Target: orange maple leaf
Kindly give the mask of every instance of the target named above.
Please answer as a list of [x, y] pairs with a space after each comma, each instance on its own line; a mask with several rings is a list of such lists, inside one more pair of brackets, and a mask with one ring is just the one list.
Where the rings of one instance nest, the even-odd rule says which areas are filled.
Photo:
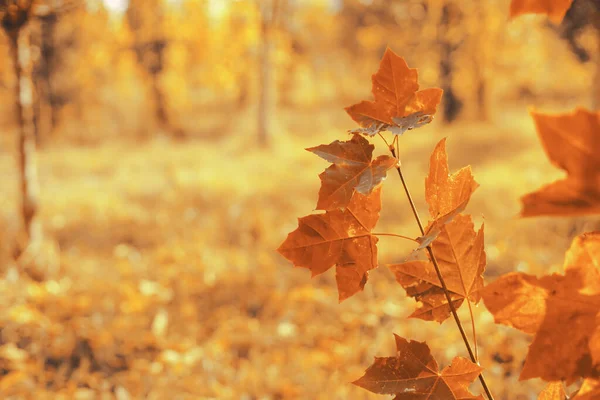
[[521, 215], [525, 217], [544, 215], [578, 215], [600, 213], [600, 159], [598, 155], [600, 151], [600, 112], [591, 112], [580, 108], [569, 114], [550, 115], [531, 113], [536, 125], [537, 131], [543, 146], [550, 160], [553, 164], [567, 172], [567, 178], [552, 183], [543, 187], [537, 191], [526, 195], [521, 199], [523, 206]]
[[600, 231], [581, 235], [574, 240], [565, 257], [565, 275], [554, 274], [540, 278], [523, 273], [511, 273], [503, 276], [483, 289], [482, 294], [485, 305], [495, 318], [496, 322], [512, 326], [526, 333], [535, 335], [526, 358], [520, 379], [541, 378], [548, 381], [564, 380], [569, 384], [582, 377], [599, 377], [600, 372], [592, 358], [590, 347], [590, 340], [598, 328], [597, 315], [600, 309], [600, 271], [597, 266], [600, 262]]
[[375, 101], [363, 101], [344, 109], [362, 128], [354, 131], [372, 136], [383, 130], [389, 130], [395, 134], [402, 134], [407, 130], [413, 129], [431, 122], [444, 91], [438, 88], [419, 90], [417, 69], [409, 68], [405, 60], [388, 48], [385, 53], [380, 63], [379, 69], [372, 77], [372, 91]]
[[295, 266], [307, 268], [311, 270], [313, 277], [329, 270], [332, 266], [336, 265], [336, 278], [340, 302], [363, 289], [368, 277], [368, 271], [377, 267], [377, 246], [378, 238], [370, 233], [378, 221], [381, 207], [381, 187], [377, 187], [370, 195], [366, 196], [356, 192], [347, 207], [343, 210], [339, 209], [328, 211], [323, 214], [315, 214], [300, 218], [298, 228], [289, 234], [278, 250], [284, 257], [293, 262]]
[[537, 400], [566, 400], [566, 393], [564, 389], [564, 386], [562, 382], [550, 382], [546, 387], [539, 395]]
[[[486, 255], [484, 249], [484, 236], [483, 225], [476, 234], [470, 215], [458, 215], [453, 221], [442, 227], [440, 234], [432, 244], [432, 249], [447, 287], [450, 292], [453, 305], [458, 309], [465, 299], [476, 303], [480, 301], [480, 291], [483, 287], [483, 274], [486, 263]], [[450, 316], [450, 308], [432, 263], [427, 261], [410, 261], [405, 263], [388, 266], [395, 275], [397, 280], [405, 289], [408, 295], [423, 304], [410, 317], [442, 322]]]
[[322, 183], [319, 193], [317, 209], [324, 210], [332, 210], [346, 207], [350, 201], [355, 191], [365, 195], [370, 194], [386, 177], [387, 171], [398, 163], [395, 158], [384, 155], [372, 160], [374, 145], [370, 144], [367, 139], [355, 134], [350, 141], [335, 141], [327, 145], [321, 145], [307, 150], [334, 164], [319, 175]]
[[459, 357], [454, 358], [451, 365], [438, 372], [438, 365], [429, 348], [425, 342], [409, 341], [395, 334], [397, 355], [393, 357], [375, 357], [375, 362], [365, 371], [365, 375], [352, 383], [374, 393], [381, 394], [396, 395], [395, 400], [437, 399], [444, 400], [456, 400], [483, 399], [483, 397], [473, 395], [468, 389], [469, 385], [475, 380], [482, 370], [482, 368], [466, 359]]
[[510, 17], [512, 18], [523, 14], [527, 14], [531, 13], [536, 14], [547, 14], [551, 21], [557, 24], [561, 22], [570, 6], [571, 6], [572, 0], [512, 0], [510, 7]]
[[429, 224], [424, 235], [417, 240], [421, 243], [420, 249], [427, 247], [437, 236], [440, 232], [443, 225], [451, 221], [454, 217], [465, 209], [473, 192], [480, 186], [474, 179], [469, 165], [463, 168], [451, 175], [449, 173], [448, 161], [445, 146], [446, 139], [444, 137], [437, 145], [430, 158], [430, 170], [425, 182], [425, 190], [426, 200], [429, 205], [430, 216], [434, 218]]

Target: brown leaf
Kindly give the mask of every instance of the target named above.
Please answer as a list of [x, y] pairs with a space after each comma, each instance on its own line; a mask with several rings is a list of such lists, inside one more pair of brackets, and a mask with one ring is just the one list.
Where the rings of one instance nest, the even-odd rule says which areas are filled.
[[433, 120], [433, 116], [430, 114], [426, 114], [421, 111], [419, 111], [408, 115], [404, 117], [394, 117], [393, 120], [395, 124], [394, 126], [390, 126], [389, 129], [393, 134], [401, 135], [408, 130], [411, 130], [425, 125], [429, 123]]
[[566, 394], [564, 388], [563, 382], [550, 382], [546, 387], [539, 395], [537, 400], [566, 400]]
[[277, 251], [297, 266], [310, 269], [313, 276], [323, 273], [336, 264], [336, 276], [340, 301], [345, 299], [362, 290], [367, 280], [369, 270], [376, 268], [377, 264], [377, 237], [370, 234], [378, 220], [381, 207], [381, 187], [377, 187], [370, 195], [366, 196], [356, 192], [345, 210], [338, 209], [320, 214], [315, 214], [300, 218], [298, 228], [289, 234]]
[[559, 168], [567, 172], [567, 178], [552, 183], [543, 187], [537, 191], [522, 197], [523, 208], [521, 213], [524, 217], [544, 215], [580, 215], [600, 213], [600, 159], [598, 155], [600, 151], [600, 112], [591, 112], [580, 108], [569, 114], [551, 115], [532, 113], [541, 142], [551, 162]]
[[480, 186], [474, 179], [469, 165], [450, 175], [445, 147], [446, 138], [444, 138], [437, 145], [430, 158], [430, 170], [425, 182], [425, 190], [426, 200], [429, 205], [430, 216], [434, 218], [429, 224], [426, 230], [426, 234], [417, 240], [421, 243], [420, 248], [425, 248], [435, 239], [440, 232], [443, 225], [449, 222], [457, 215], [465, 209], [473, 192]]
[[[441, 232], [432, 245], [432, 249], [447, 287], [450, 292], [453, 304], [457, 309], [466, 298], [475, 303], [480, 300], [480, 291], [484, 284], [482, 276], [486, 263], [486, 255], [484, 249], [484, 234], [483, 225], [476, 234], [470, 215], [458, 215], [453, 221], [442, 227]], [[389, 266], [398, 281], [405, 289], [408, 295], [423, 304], [410, 316], [417, 318], [442, 322], [450, 316], [450, 308], [432, 263], [424, 261], [410, 261], [400, 264]]]
[[334, 164], [319, 175], [322, 183], [317, 204], [317, 209], [324, 210], [333, 210], [346, 207], [350, 201], [355, 191], [368, 196], [386, 177], [387, 170], [394, 167], [398, 161], [394, 158], [389, 156], [381, 156], [373, 161], [372, 156], [374, 145], [370, 144], [367, 139], [355, 134], [350, 141], [335, 141], [327, 145], [321, 145], [307, 150]]
[[486, 307], [494, 315], [496, 322], [512, 326], [524, 332], [535, 335], [527, 356], [520, 378], [525, 379], [539, 377], [547, 381], [565, 380], [569, 384], [582, 377], [599, 377], [599, 370], [593, 365], [589, 342], [598, 325], [596, 317], [600, 308], [600, 272], [597, 267], [600, 262], [600, 233], [596, 232], [582, 235], [575, 239], [565, 258], [565, 275], [554, 274], [540, 278], [522, 273], [511, 273], [503, 276], [482, 290], [482, 294]]
[[388, 48], [382, 59], [378, 70], [372, 77], [372, 92], [376, 101], [364, 101], [346, 108], [347, 113], [362, 127], [356, 132], [374, 135], [383, 130], [389, 129], [396, 134], [401, 134], [408, 130], [421, 126], [431, 121], [441, 99], [443, 91], [437, 88], [432, 88], [419, 91], [417, 69], [409, 68], [405, 60]]
[[570, 6], [571, 6], [572, 0], [512, 0], [510, 7], [510, 14], [511, 18], [524, 14], [534, 13], [535, 14], [547, 14], [551, 21], [557, 24], [561, 22]]
[[353, 383], [374, 393], [396, 395], [395, 400], [408, 400], [429, 399], [433, 400], [472, 399], [482, 399], [482, 397], [473, 395], [468, 389], [469, 384], [474, 381], [481, 372], [482, 368], [464, 358], [455, 357], [451, 365], [438, 372], [438, 365], [425, 342], [409, 341], [395, 334], [397, 355], [393, 357], [376, 357], [374, 363], [366, 371], [363, 377], [353, 382]]

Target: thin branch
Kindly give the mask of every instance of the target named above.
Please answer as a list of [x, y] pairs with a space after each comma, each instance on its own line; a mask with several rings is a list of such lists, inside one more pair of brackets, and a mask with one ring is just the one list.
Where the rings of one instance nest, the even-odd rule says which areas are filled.
[[[431, 245], [426, 248], [432, 262], [443, 291], [454, 319], [463, 341], [473, 363], [479, 364], [476, 356], [472, 349], [464, 329], [458, 315], [443, 277], [438, 263], [433, 252]], [[422, 235], [425, 236], [425, 231], [417, 210], [401, 170], [400, 166], [396, 167], [414, 216]], [[482, 373], [479, 374], [479, 379], [486, 394], [489, 400], [495, 400], [489, 389]], [[390, 150], [393, 156], [396, 157], [396, 152], [394, 148], [390, 147]]]
[[475, 357], [477, 361], [479, 364], [478, 344], [477, 338], [476, 327], [474, 319], [474, 316], [471, 303], [468, 297], [466, 298], [470, 315], [471, 325], [472, 329], [472, 333], [474, 344], [474, 349]]
[[379, 132], [377, 133], [380, 137], [385, 143], [388, 148], [391, 148], [389, 144], [385, 138], [381, 133], [382, 132]]
[[416, 239], [401, 235], [397, 234], [389, 233], [372, 233], [372, 235], [377, 236], [389, 236], [396, 237], [412, 241], [418, 243], [418, 241]]

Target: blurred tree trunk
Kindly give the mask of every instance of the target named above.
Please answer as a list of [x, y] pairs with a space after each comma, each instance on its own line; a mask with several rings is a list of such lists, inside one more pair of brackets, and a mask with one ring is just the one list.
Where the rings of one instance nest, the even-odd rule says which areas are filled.
[[[585, 63], [591, 60], [595, 62], [595, 71], [591, 86], [592, 91], [591, 96], [592, 107], [596, 109], [600, 109], [600, 0], [574, 0], [571, 6], [568, 10], [560, 26], [559, 31], [561, 37], [567, 41], [569, 48], [581, 63]], [[597, 43], [597, 51], [595, 55], [590, 53], [584, 44], [580, 42], [580, 38], [584, 31], [591, 26], [595, 31]]]
[[279, 0], [263, 0], [259, 1], [260, 13], [260, 27], [261, 39], [259, 51], [259, 95], [257, 120], [258, 144], [262, 147], [267, 147], [270, 141], [269, 120], [269, 115], [272, 102], [271, 100], [273, 76], [271, 61], [271, 56], [272, 36], [279, 5]]
[[160, 83], [160, 75], [164, 68], [164, 51], [167, 44], [165, 40], [156, 40], [151, 45], [152, 49], [151, 51], [156, 59], [156, 67], [149, 69], [151, 80], [152, 93], [154, 108], [154, 112], [160, 127], [166, 130], [171, 130], [171, 123], [168, 115], [166, 101], [166, 97]]
[[288, 37], [291, 45], [291, 54], [289, 59], [286, 63], [282, 70], [284, 76], [280, 80], [277, 91], [279, 96], [277, 103], [283, 107], [291, 107], [293, 104], [293, 94], [295, 87], [295, 78], [299, 63], [299, 59], [304, 53], [304, 47], [298, 34], [298, 29], [294, 26], [295, 10], [294, 4], [286, 1], [281, 4], [279, 10], [279, 30]]
[[597, 50], [595, 60], [595, 71], [594, 80], [592, 86], [592, 105], [593, 109], [600, 111], [600, 10], [596, 10], [594, 18], [594, 26], [596, 30], [596, 42]]
[[164, 59], [168, 41], [163, 30], [163, 15], [164, 11], [160, 0], [130, 0], [126, 15], [127, 22], [134, 38], [133, 49], [135, 53], [137, 62], [150, 82], [150, 94], [152, 98], [152, 104], [154, 117], [160, 128], [177, 138], [181, 138], [185, 135], [182, 129], [174, 126], [169, 116], [166, 95], [160, 81], [165, 65]]
[[37, 100], [37, 114], [36, 118], [37, 124], [37, 139], [39, 144], [49, 136], [56, 127], [58, 118], [55, 97], [52, 80], [54, 69], [56, 47], [54, 38], [58, 16], [56, 12], [51, 12], [46, 15], [40, 17], [40, 40], [39, 47], [40, 53], [39, 64], [36, 69], [35, 74], [36, 75], [35, 84], [38, 93]]
[[[237, 111], [245, 110], [248, 105], [250, 97], [250, 91], [251, 73], [248, 68], [241, 68], [235, 72], [237, 72], [235, 79], [238, 90], [236, 97], [235, 106]], [[243, 13], [243, 11], [233, 10], [230, 14], [229, 21], [231, 36], [230, 41], [238, 43], [243, 43], [247, 42], [246, 36], [249, 23], [248, 22], [248, 16]], [[244, 59], [248, 59], [252, 57], [251, 52], [248, 46], [244, 46], [241, 52], [241, 57]]]
[[9, 38], [11, 56], [14, 68], [16, 82], [14, 94], [15, 98], [15, 108], [19, 126], [18, 146], [19, 158], [19, 170], [21, 198], [21, 213], [25, 234], [23, 249], [30, 247], [40, 242], [41, 238], [41, 228], [37, 217], [38, 209], [38, 183], [36, 159], [36, 146], [33, 101], [32, 62], [30, 44], [30, 33], [28, 22], [31, 3], [26, 5], [12, 6], [5, 14], [2, 21], [3, 28]]
[[448, 1], [442, 4], [440, 23], [438, 27], [438, 33], [437, 38], [440, 48], [440, 61], [439, 68], [440, 86], [444, 90], [443, 113], [443, 118], [445, 122], [452, 122], [457, 118], [463, 106], [462, 102], [456, 95], [453, 84], [453, 57], [454, 53], [460, 46], [460, 42], [456, 36], [456, 28], [459, 24], [460, 16], [460, 10], [453, 2]]
[[475, 9], [473, 15], [475, 28], [472, 37], [474, 41], [474, 45], [472, 49], [472, 63], [475, 81], [477, 116], [479, 120], [487, 120], [489, 116], [488, 91], [488, 84], [485, 71], [487, 58], [486, 49], [487, 45], [485, 41], [486, 39], [486, 24], [487, 14], [484, 2], [479, 0], [475, 0], [474, 5]]
[[236, 109], [239, 111], [245, 109], [248, 104], [249, 94], [249, 90], [248, 77], [241, 73], [238, 79], [238, 93], [236, 103]]

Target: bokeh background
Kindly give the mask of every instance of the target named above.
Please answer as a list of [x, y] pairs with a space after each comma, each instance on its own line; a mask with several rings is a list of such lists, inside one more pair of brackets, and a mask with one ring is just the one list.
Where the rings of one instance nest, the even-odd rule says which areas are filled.
[[[546, 160], [527, 110], [554, 112], [600, 106], [600, 5], [595, 0], [575, 0], [564, 21], [556, 26], [542, 16], [508, 17], [509, 0], [35, 0], [19, 33], [20, 80], [15, 70], [13, 38], [18, 8], [33, 2], [5, 0], [0, 3], [4, 29], [0, 33], [0, 395], [4, 399], [381, 399], [351, 384], [377, 356], [393, 354], [393, 332], [410, 339], [427, 342], [441, 365], [466, 352], [451, 319], [442, 324], [406, 319], [415, 306], [385, 267], [373, 271], [364, 292], [338, 304], [333, 271], [311, 280], [309, 271], [295, 268], [275, 251], [300, 218], [314, 210], [319, 185], [318, 174], [328, 165], [302, 149], [344, 138], [355, 125], [342, 108], [370, 97], [371, 76], [388, 46], [419, 70], [421, 87], [442, 87], [446, 93], [433, 123], [400, 138], [400, 155], [407, 180], [423, 215], [426, 211], [423, 192], [430, 151], [445, 136], [452, 170], [471, 163], [479, 187], [468, 208], [478, 224], [485, 222], [488, 281], [513, 269], [538, 274], [560, 271], [565, 251], [575, 235], [598, 226], [594, 218], [519, 218], [519, 197], [563, 175]], [[481, 361], [496, 399], [535, 399], [544, 382], [517, 380], [530, 338], [494, 323], [482, 304], [475, 309]], [[29, 143], [37, 148], [38, 185], [35, 241], [23, 218], [20, 160], [23, 147], [18, 107], [25, 104]], [[392, 173], [385, 183], [382, 217], [376, 231], [418, 236], [417, 227], [397, 177]], [[397, 238], [380, 239], [380, 265], [402, 261], [413, 248]], [[374, 140], [380, 154], [387, 148]]]

